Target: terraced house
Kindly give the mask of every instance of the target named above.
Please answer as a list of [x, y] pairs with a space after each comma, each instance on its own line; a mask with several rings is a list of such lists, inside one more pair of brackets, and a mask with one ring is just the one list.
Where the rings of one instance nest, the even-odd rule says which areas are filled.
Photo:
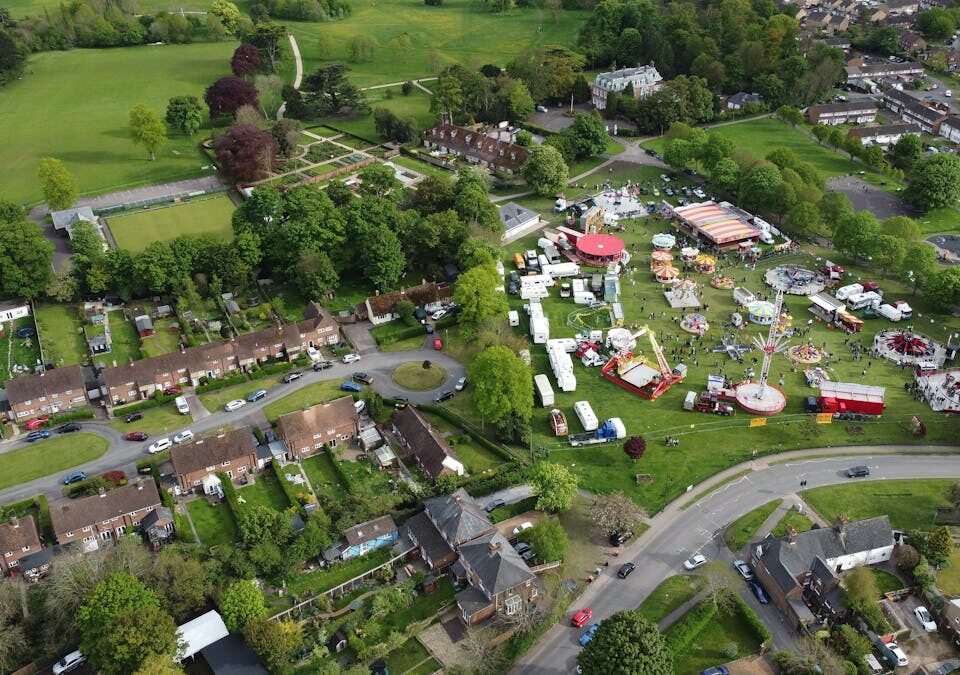
[[43, 371], [39, 374], [22, 376], [9, 381], [6, 385], [6, 391], [11, 410], [9, 414], [12, 421], [21, 422], [43, 415], [49, 415], [69, 411], [87, 404], [83, 367], [76, 365]]
[[238, 479], [247, 474], [257, 472], [257, 447], [256, 440], [248, 427], [244, 427], [215, 435], [202, 438], [190, 443], [174, 446], [171, 450], [171, 461], [173, 465], [176, 484], [180, 492], [200, 491], [210, 494], [206, 486], [211, 486], [213, 492], [220, 482], [215, 473], [223, 473], [232, 479]]

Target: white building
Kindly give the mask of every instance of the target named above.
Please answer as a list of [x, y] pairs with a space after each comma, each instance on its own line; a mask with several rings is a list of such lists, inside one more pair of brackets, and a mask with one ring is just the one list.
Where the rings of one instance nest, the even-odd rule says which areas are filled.
[[960, 116], [956, 115], [951, 115], [941, 123], [939, 133], [939, 135], [955, 143], [960, 143]]
[[0, 322], [6, 322], [25, 317], [30, 315], [30, 306], [28, 302], [19, 298], [18, 300], [11, 300], [0, 303]]
[[628, 85], [633, 84], [634, 98], [641, 99], [646, 98], [659, 89], [662, 85], [663, 78], [652, 64], [633, 68], [627, 68], [609, 72], [600, 73], [594, 81], [592, 88], [592, 103], [599, 110], [605, 109], [608, 93], [621, 93]]

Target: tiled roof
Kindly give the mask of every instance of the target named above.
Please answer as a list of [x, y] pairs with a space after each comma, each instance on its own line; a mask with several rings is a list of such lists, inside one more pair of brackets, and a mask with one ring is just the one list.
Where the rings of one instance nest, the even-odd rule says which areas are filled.
[[448, 544], [456, 546], [488, 533], [494, 530], [488, 516], [465, 490], [461, 488], [452, 494], [436, 497], [425, 501], [425, 509], [430, 519], [434, 522]]
[[283, 415], [277, 420], [277, 432], [279, 437], [288, 441], [304, 436], [311, 436], [315, 434], [326, 434], [337, 427], [346, 423], [357, 425], [357, 414], [353, 398], [349, 396], [344, 396], [329, 402], [317, 404], [305, 410], [297, 411]]
[[23, 547], [39, 546], [40, 542], [36, 525], [33, 517], [28, 515], [17, 520], [16, 524], [9, 522], [0, 525], [0, 557], [7, 552], [19, 553]]
[[452, 297], [452, 290], [448, 284], [429, 282], [420, 285], [369, 297], [367, 301], [374, 316], [382, 316], [393, 313], [396, 303], [405, 298], [417, 305], [425, 305]]
[[448, 456], [459, 460], [453, 450], [422, 415], [411, 406], [407, 407], [395, 412], [392, 421], [402, 437], [411, 447], [411, 452], [419, 458], [424, 469], [431, 479], [435, 479], [440, 476], [444, 468], [443, 462]]
[[176, 475], [184, 475], [203, 470], [212, 465], [218, 472], [222, 462], [245, 457], [256, 452], [256, 440], [248, 427], [231, 430], [221, 435], [202, 438], [190, 443], [174, 446], [171, 450], [171, 459]]
[[353, 526], [344, 531], [344, 536], [348, 544], [352, 546], [368, 542], [373, 541], [380, 537], [397, 531], [397, 527], [391, 516], [385, 515], [373, 520]]
[[443, 559], [452, 554], [453, 550], [440, 534], [425, 512], [421, 512], [406, 521], [405, 526], [416, 539], [418, 543], [423, 549], [429, 559], [435, 562]]
[[76, 499], [61, 499], [50, 503], [50, 513], [54, 531], [58, 535], [67, 532], [73, 532], [90, 525], [149, 507], [160, 505], [160, 498], [155, 483], [148, 479], [139, 479], [125, 486], [116, 488], [99, 495]]
[[492, 138], [478, 131], [474, 131], [444, 122], [440, 122], [425, 132], [425, 138], [432, 142], [456, 151], [470, 158], [483, 161], [515, 171], [519, 170], [529, 157], [530, 152], [528, 148]]
[[486, 591], [493, 595], [501, 593], [535, 578], [527, 565], [503, 535], [497, 531], [463, 544], [460, 548], [460, 555], [470, 569], [479, 576]]
[[12, 404], [22, 403], [28, 400], [35, 400], [45, 396], [49, 397], [53, 394], [62, 394], [66, 391], [84, 392], [84, 378], [82, 365], [74, 365], [44, 371], [39, 374], [22, 376], [6, 382], [6, 390], [8, 401]]

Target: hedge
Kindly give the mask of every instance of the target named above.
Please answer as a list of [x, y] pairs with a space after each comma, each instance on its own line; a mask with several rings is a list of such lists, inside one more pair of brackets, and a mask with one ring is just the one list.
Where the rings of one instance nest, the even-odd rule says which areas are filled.
[[177, 512], [175, 502], [171, 494], [160, 486], [157, 472], [154, 466], [151, 474], [158, 488], [163, 506], [169, 509], [173, 515], [176, 538], [185, 543], [197, 543], [194, 537], [192, 528], [186, 518]]
[[269, 375], [288, 371], [292, 369], [294, 365], [294, 362], [284, 361], [279, 361], [281, 362], [270, 363], [259, 366], [253, 371], [248, 373], [251, 380], [261, 379]]
[[78, 420], [83, 420], [94, 419], [95, 415], [94, 410], [90, 408], [85, 408], [79, 410], [57, 414], [50, 417], [49, 424], [53, 425]]
[[524, 479], [522, 468], [519, 463], [513, 463], [496, 469], [492, 469], [488, 472], [475, 478], [471, 477], [461, 482], [461, 486], [474, 498], [481, 497], [513, 485], [522, 483]]
[[198, 385], [195, 389], [196, 393], [200, 394], [247, 382], [248, 378], [245, 374], [241, 373], [230, 377], [212, 380], [204, 384]]
[[275, 460], [270, 463], [278, 482], [279, 483], [291, 506], [296, 508], [302, 514], [303, 510], [298, 495], [294, 490], [294, 486], [287, 481], [282, 468], [279, 462]]
[[488, 439], [469, 423], [443, 406], [425, 404], [417, 405], [418, 409], [438, 416], [462, 429], [466, 433], [472, 437], [478, 444], [495, 454], [506, 462], [514, 461], [516, 457], [504, 446], [494, 442]]
[[257, 440], [259, 445], [266, 445], [266, 438], [262, 429], [257, 426], [253, 426], [253, 434]]
[[421, 336], [425, 336], [425, 330], [423, 325], [419, 325], [413, 326], [409, 326], [393, 332], [381, 335], [376, 335], [372, 334], [378, 345], [382, 347], [390, 345], [405, 339]]
[[158, 391], [151, 398], [134, 403], [118, 406], [113, 408], [113, 413], [114, 417], [121, 417], [131, 413], [140, 411], [160, 406], [176, 398], [176, 395], [167, 396]]
[[717, 607], [711, 600], [704, 600], [685, 614], [672, 626], [666, 632], [664, 637], [668, 648], [673, 655], [679, 655], [690, 645], [717, 614]]
[[762, 643], [769, 644], [772, 639], [772, 635], [768, 628], [763, 623], [753, 608], [751, 608], [739, 594], [734, 593], [733, 596], [737, 606], [737, 609], [757, 639]]
[[111, 481], [106, 479], [102, 476], [94, 476], [84, 480], [62, 488], [62, 494], [67, 497], [74, 498], [81, 496], [91, 496], [98, 493], [101, 487], [107, 492], [118, 486]]
[[549, 137], [557, 134], [559, 132], [526, 122], [518, 122], [519, 127], [530, 132], [549, 138]]

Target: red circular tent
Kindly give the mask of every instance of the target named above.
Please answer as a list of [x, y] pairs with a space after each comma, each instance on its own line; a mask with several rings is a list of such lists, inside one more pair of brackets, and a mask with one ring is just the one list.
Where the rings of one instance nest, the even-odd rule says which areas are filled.
[[625, 248], [624, 242], [619, 237], [609, 234], [588, 234], [579, 238], [576, 245], [578, 254], [582, 262], [586, 264], [601, 266], [620, 261]]

